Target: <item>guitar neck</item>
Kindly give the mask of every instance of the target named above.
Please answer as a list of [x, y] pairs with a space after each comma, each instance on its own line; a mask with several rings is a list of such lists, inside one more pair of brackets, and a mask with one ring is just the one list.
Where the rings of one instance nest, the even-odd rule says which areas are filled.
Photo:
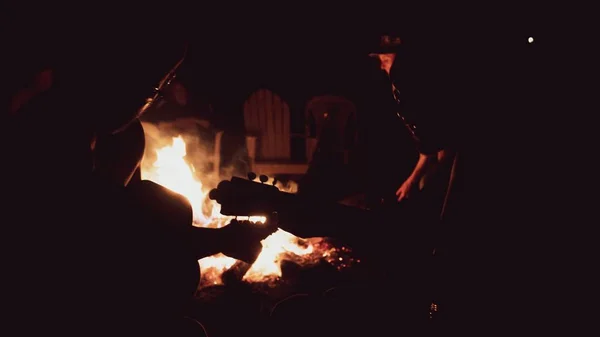
[[333, 202], [329, 203], [317, 202], [311, 198], [279, 191], [276, 187], [268, 186], [261, 186], [253, 182], [232, 179], [233, 184], [227, 188], [226, 197], [217, 200], [221, 205], [221, 214], [228, 215], [250, 216], [255, 215], [266, 215], [277, 211], [279, 220], [279, 227], [302, 237], [344, 236], [354, 232], [373, 216], [373, 212]]

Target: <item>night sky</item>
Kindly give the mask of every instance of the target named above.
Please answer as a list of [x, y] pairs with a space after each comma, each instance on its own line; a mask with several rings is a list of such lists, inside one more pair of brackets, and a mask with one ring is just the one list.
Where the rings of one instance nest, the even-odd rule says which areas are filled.
[[223, 95], [235, 92], [249, 93], [257, 87], [266, 86], [289, 98], [302, 100], [318, 94], [329, 93], [355, 96], [363, 92], [374, 65], [367, 55], [369, 46], [375, 43], [381, 33], [399, 33], [405, 41], [417, 46], [440, 67], [483, 58], [512, 62], [507, 58], [524, 56], [517, 54], [526, 51], [528, 35], [535, 34], [535, 16], [528, 16], [530, 12], [525, 6], [513, 11], [509, 8], [443, 7], [410, 6], [406, 2], [392, 6], [378, 7], [373, 5], [355, 8], [303, 8], [240, 9], [234, 13], [219, 11], [207, 13], [196, 20], [190, 20], [190, 26], [186, 29], [191, 37], [188, 72], [201, 91]]
[[533, 45], [527, 43], [528, 36], [536, 33], [535, 24], [526, 20], [527, 11], [515, 12], [510, 20], [499, 10], [495, 12], [490, 10], [478, 17], [455, 9], [444, 14], [443, 9], [401, 15], [396, 10], [388, 10], [386, 14], [365, 11], [362, 16], [354, 12], [334, 15], [298, 14], [286, 17], [281, 14], [248, 16], [240, 18], [213, 19], [215, 24], [202, 22], [188, 29], [193, 33], [186, 67], [181, 77], [194, 87], [196, 94], [209, 96], [212, 102], [228, 112], [240, 111], [244, 98], [259, 87], [266, 87], [275, 91], [293, 106], [302, 108], [305, 101], [313, 96], [323, 94], [337, 94], [346, 96], [360, 105], [374, 85], [373, 81], [378, 72], [376, 64], [367, 56], [370, 46], [374, 44], [382, 33], [399, 33], [404, 40], [416, 46], [430, 62], [429, 69], [445, 68], [452, 72], [457, 85], [464, 83], [475, 73], [489, 73], [490, 77], [508, 67], [518, 75], [519, 69], [527, 67]]
[[[16, 41], [12, 70], [16, 70], [16, 77], [43, 62], [44, 53], [58, 48], [48, 41], [61, 34], [73, 35], [74, 44], [92, 31], [111, 36], [122, 30], [138, 29], [145, 37], [152, 39], [142, 53], [168, 53], [172, 45], [164, 42], [172, 38], [189, 42], [188, 57], [179, 77], [195, 96], [211, 102], [224, 113], [240, 113], [244, 98], [260, 87], [271, 88], [292, 105], [301, 106], [307, 99], [320, 94], [339, 94], [359, 102], [372, 87], [372, 80], [378, 73], [376, 66], [368, 56], [369, 46], [376, 43], [381, 33], [399, 33], [406, 43], [415, 45], [433, 67], [449, 69], [460, 75], [461, 67], [472, 73], [477, 71], [494, 72], [494, 68], [525, 67], [532, 49], [526, 42], [531, 33], [540, 40], [535, 12], [522, 5], [518, 8], [462, 8], [454, 4], [442, 6], [410, 5], [404, 1], [393, 5], [369, 4], [339, 7], [321, 5], [317, 7], [293, 4], [279, 7], [261, 7], [256, 4], [219, 6], [194, 3], [173, 3], [150, 6], [142, 11], [101, 7], [86, 10], [85, 17], [69, 4], [70, 12], [53, 5], [49, 8], [28, 7], [26, 3], [17, 3], [8, 34]], [[119, 25], [114, 19], [115, 13], [122, 18]], [[142, 16], [149, 10], [153, 15]], [[39, 41], [43, 47], [34, 47]]]
[[356, 36], [356, 28], [348, 25], [329, 25], [305, 27], [290, 23], [272, 28], [250, 26], [242, 32], [233, 35], [219, 30], [213, 36], [198, 36], [191, 44], [189, 58], [190, 75], [208, 92], [229, 93], [252, 91], [259, 86], [266, 86], [291, 99], [304, 99], [322, 93], [354, 94], [365, 75], [365, 71], [372, 62], [367, 55], [366, 44], [377, 38], [376, 32], [370, 35]]

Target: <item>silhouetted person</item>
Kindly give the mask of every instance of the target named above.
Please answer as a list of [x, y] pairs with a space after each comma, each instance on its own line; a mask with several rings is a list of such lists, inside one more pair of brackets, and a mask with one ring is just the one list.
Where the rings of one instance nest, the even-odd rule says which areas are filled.
[[[365, 229], [354, 233], [352, 242], [365, 254], [364, 262], [377, 267], [371, 281], [361, 286], [348, 288], [340, 287], [326, 294], [324, 301], [316, 306], [330, 306], [332, 316], [331, 330], [350, 335], [377, 335], [394, 330], [400, 333], [423, 333], [428, 327], [429, 307], [433, 299], [430, 274], [433, 243], [433, 230], [439, 220], [447, 178], [435, 178], [436, 169], [447, 160], [448, 153], [453, 150], [450, 136], [453, 131], [444, 114], [449, 114], [437, 91], [433, 87], [424, 85], [427, 80], [436, 80], [424, 68], [420, 57], [425, 54], [420, 45], [404, 47], [398, 36], [381, 36], [381, 42], [370, 55], [377, 57], [380, 69], [385, 72], [387, 84], [381, 97], [388, 100], [382, 106], [387, 108], [391, 102], [393, 118], [382, 119], [395, 126], [374, 124], [371, 133], [381, 132], [388, 137], [398, 137], [403, 147], [386, 149], [386, 156], [405, 163], [405, 170], [376, 172], [381, 168], [374, 167], [371, 175], [395, 175], [388, 181], [401, 180], [392, 191], [379, 187], [374, 190], [372, 207], [386, 209], [387, 216], [372, 219], [376, 224], [364, 223]], [[278, 318], [290, 324], [295, 321], [294, 314], [279, 313]], [[378, 226], [397, 227], [396, 234], [379, 231]], [[339, 224], [342, 232], [344, 224], [350, 228], [361, 225], [355, 223]], [[319, 236], [325, 235], [315, 227], [312, 235]]]
[[[140, 284], [131, 286], [131, 290], [143, 295], [138, 302], [151, 301], [140, 307], [148, 310], [145, 315], [147, 319], [159, 320], [163, 317], [168, 317], [171, 322], [170, 329], [176, 329], [184, 315], [184, 308], [197, 288], [200, 278], [198, 259], [220, 253], [251, 263], [261, 248], [259, 241], [273, 231], [269, 229], [255, 231], [251, 226], [234, 223], [221, 229], [197, 228], [191, 226], [193, 217], [191, 206], [186, 198], [150, 181], [132, 178], [139, 169], [144, 151], [144, 134], [140, 121], [133, 121], [122, 132], [97, 138], [94, 149], [94, 174], [101, 190], [105, 191], [115, 189], [125, 194], [133, 215], [128, 228], [135, 228], [132, 235], [139, 235], [145, 239], [137, 243], [137, 248], [143, 255], [137, 263], [141, 269], [132, 275], [133, 280], [144, 281]], [[126, 271], [132, 267], [123, 267]], [[135, 227], [139, 224], [145, 227]], [[123, 234], [128, 232], [123, 228]], [[150, 244], [144, 248], [144, 243]]]
[[427, 62], [421, 59], [426, 53], [418, 50], [421, 46], [408, 47], [404, 48], [399, 36], [383, 35], [379, 46], [369, 55], [377, 58], [380, 67], [386, 74], [388, 78], [388, 97], [393, 97], [396, 104], [396, 115], [405, 133], [410, 136], [418, 153], [418, 159], [412, 171], [396, 191], [398, 202], [409, 198], [416, 191], [425, 189], [427, 182], [441, 160], [446, 162], [454, 150], [451, 135], [454, 130], [450, 124], [451, 107], [444, 104], [444, 96], [440, 96], [435, 85], [427, 85], [431, 81], [445, 82], [435, 78], [425, 68]]
[[332, 106], [328, 111], [321, 113], [312, 113], [308, 116], [311, 127], [311, 137], [316, 137], [318, 141], [307, 171], [299, 182], [298, 194], [326, 201], [339, 201], [351, 193], [356, 186], [354, 182], [359, 179], [352, 176], [349, 155], [355, 144], [356, 129], [354, 112], [343, 111], [338, 107]]
[[[148, 35], [148, 16], [142, 14], [110, 21], [110, 32], [93, 26], [91, 17], [80, 20], [70, 17], [61, 21], [51, 15], [39, 17], [42, 21], [31, 43], [46, 43], [46, 57], [52, 69], [51, 87], [30, 99], [4, 120], [5, 131], [2, 138], [3, 170], [6, 180], [4, 188], [8, 201], [4, 204], [3, 213], [9, 221], [6, 226], [3, 257], [12, 256], [3, 267], [4, 312], [3, 325], [11, 335], [172, 335], [181, 316], [179, 304], [192, 295], [199, 276], [197, 258], [221, 252], [250, 261], [260, 247], [260, 240], [269, 234], [256, 232], [253, 228], [235, 225], [219, 229], [199, 229], [191, 226], [191, 208], [187, 199], [151, 182], [139, 182], [133, 190], [123, 185], [133, 175], [140, 158], [140, 135], [137, 120], [147, 108], [159, 99], [182, 60], [183, 47], [168, 34], [171, 23]], [[117, 145], [120, 141], [131, 149], [131, 154], [111, 152], [118, 159], [111, 162], [108, 150], [99, 167], [105, 174], [94, 175], [94, 148], [112, 142]], [[85, 39], [73, 38], [58, 30], [71, 26]], [[120, 139], [122, 131], [131, 133]]]
[[95, 141], [94, 152], [94, 173], [98, 177], [115, 184], [126, 186], [131, 182], [135, 183], [141, 180], [140, 166], [144, 155], [145, 147], [145, 137], [144, 130], [140, 121], [136, 120], [131, 123], [121, 132], [114, 134], [109, 134], [99, 135]]

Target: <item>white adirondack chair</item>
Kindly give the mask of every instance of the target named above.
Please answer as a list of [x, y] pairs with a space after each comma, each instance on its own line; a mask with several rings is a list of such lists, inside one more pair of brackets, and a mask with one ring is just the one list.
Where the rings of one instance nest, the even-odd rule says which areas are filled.
[[280, 174], [299, 175], [306, 173], [308, 166], [308, 162], [292, 162], [291, 155], [291, 137], [306, 137], [302, 135], [292, 135], [290, 127], [290, 112], [289, 105], [278, 95], [267, 89], [260, 89], [249, 96], [244, 105], [244, 116], [246, 132], [246, 144], [250, 160], [249, 169], [257, 174], [274, 175]]

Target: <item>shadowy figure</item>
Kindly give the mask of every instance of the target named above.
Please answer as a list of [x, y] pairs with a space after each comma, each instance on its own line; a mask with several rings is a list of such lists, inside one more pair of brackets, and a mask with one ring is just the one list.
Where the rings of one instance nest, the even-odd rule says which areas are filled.
[[126, 186], [131, 182], [135, 183], [141, 180], [140, 166], [144, 155], [145, 147], [145, 136], [143, 127], [139, 120], [135, 120], [126, 127], [123, 131], [116, 134], [103, 134], [98, 136], [95, 142], [94, 151], [94, 173], [97, 177], [113, 184], [117, 184], [121, 186]]
[[[218, 229], [193, 228], [191, 206], [185, 198], [149, 181], [133, 180], [143, 152], [143, 136], [137, 120], [145, 110], [160, 99], [182, 61], [182, 45], [168, 36], [160, 45], [160, 51], [147, 50], [165, 31], [150, 36], [132, 19], [121, 24], [110, 22], [117, 33], [97, 39], [90, 33], [86, 40], [75, 43], [57, 32], [52, 35], [54, 44], [47, 54], [53, 75], [50, 87], [29, 99], [7, 117], [1, 145], [6, 161], [4, 172], [8, 178], [4, 189], [10, 200], [3, 208], [4, 213], [11, 221], [6, 233], [11, 242], [3, 247], [14, 256], [5, 266], [3, 282], [5, 313], [3, 326], [13, 335], [59, 334], [65, 336], [98, 335], [127, 335], [172, 336], [199, 326], [183, 316], [182, 305], [195, 291], [199, 277], [198, 259], [219, 252], [251, 262], [260, 251], [260, 240], [272, 233], [273, 229], [252, 227], [237, 223]], [[77, 26], [84, 32], [89, 22], [78, 22]]]
[[[332, 102], [325, 104], [328, 109], [309, 109], [307, 116], [310, 123], [311, 137], [315, 137], [318, 141], [308, 169], [306, 173], [299, 182], [298, 194], [307, 195], [327, 201], [338, 201], [345, 197], [356, 187], [354, 183], [357, 179], [353, 177], [349, 158], [356, 142], [356, 118], [354, 109], [342, 109], [343, 105], [339, 103], [340, 98], [332, 96]], [[323, 101], [329, 96], [324, 96]]]
[[148, 309], [146, 317], [156, 317], [155, 321], [167, 317], [172, 323], [167, 333], [172, 334], [171, 329], [179, 330], [178, 323], [190, 327], [200, 327], [192, 321], [182, 319], [185, 315], [184, 309], [197, 289], [200, 278], [198, 259], [219, 253], [225, 254], [251, 264], [255, 260], [262, 248], [260, 241], [273, 232], [278, 226], [257, 227], [233, 221], [230, 225], [220, 229], [192, 227], [193, 214], [191, 206], [186, 198], [148, 180], [132, 179], [139, 170], [144, 151], [144, 133], [140, 122], [135, 120], [119, 133], [110, 135], [103, 135], [96, 140], [94, 154], [95, 164], [94, 175], [99, 181], [110, 186], [127, 186], [124, 192], [130, 202], [129, 207], [133, 212], [130, 226], [141, 225], [133, 234], [144, 238], [137, 247], [145, 255], [138, 257], [145, 260], [142, 268], [130, 276], [140, 282], [137, 286], [133, 283], [131, 290], [146, 295], [138, 301], [148, 302], [143, 307]]
[[[368, 335], [388, 334], [393, 331], [422, 335], [427, 332], [430, 308], [434, 295], [432, 287], [433, 276], [431, 268], [434, 230], [438, 224], [453, 158], [453, 145], [449, 136], [452, 132], [448, 123], [444, 104], [434, 104], [430, 103], [442, 97], [427, 97], [438, 93], [433, 88], [422, 85], [427, 74], [414, 69], [422, 69], [422, 64], [417, 64], [419, 49], [404, 48], [398, 36], [381, 36], [380, 43], [370, 56], [376, 57], [380, 67], [387, 76], [387, 97], [393, 97], [396, 105], [397, 117], [395, 122], [398, 126], [397, 132], [404, 134], [418, 156], [412, 169], [396, 187], [395, 195], [379, 192], [370, 208], [386, 210], [373, 220], [379, 226], [398, 226], [397, 235], [383, 234], [372, 227], [362, 230], [355, 230], [352, 241], [360, 250], [365, 259], [379, 273], [373, 274], [372, 281], [362, 285], [337, 288], [328, 292], [318, 300], [295, 297], [284, 300], [273, 314], [277, 326], [301, 325], [298, 311], [310, 311], [312, 307], [326, 307], [331, 319], [320, 323], [329, 327], [323, 334]], [[339, 224], [337, 234], [335, 229], [329, 234], [315, 226], [299, 234], [292, 229], [286, 229], [298, 235], [321, 236], [331, 234], [335, 237], [348, 236], [348, 231]], [[362, 226], [355, 220], [345, 218], [347, 227]], [[410, 161], [412, 157], [395, 159]], [[297, 302], [291, 305], [288, 301]]]

